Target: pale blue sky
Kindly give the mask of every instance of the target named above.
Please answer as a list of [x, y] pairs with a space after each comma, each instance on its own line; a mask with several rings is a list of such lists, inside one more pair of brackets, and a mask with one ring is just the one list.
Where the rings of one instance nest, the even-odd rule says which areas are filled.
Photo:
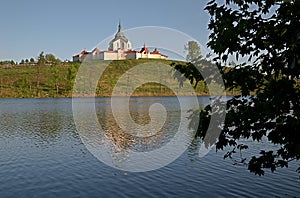
[[119, 19], [122, 21], [123, 28], [126, 29], [144, 26], [158, 26], [172, 28], [184, 32], [197, 40], [203, 45], [207, 43], [209, 33], [207, 27], [209, 17], [206, 11], [203, 10], [208, 0], [153, 0], [149, 1], [131, 0], [110, 0], [106, 1], [98, 0], [69, 0], [30, 0], [26, 1], [22, 0], [8, 0], [1, 2], [0, 22], [1, 26], [0, 43], [0, 60], [14, 60], [19, 61], [24, 58], [36, 58], [41, 51], [54, 54], [58, 57], [63, 60], [67, 59], [71, 60], [73, 55], [84, 49], [90, 50], [101, 41], [116, 32]]

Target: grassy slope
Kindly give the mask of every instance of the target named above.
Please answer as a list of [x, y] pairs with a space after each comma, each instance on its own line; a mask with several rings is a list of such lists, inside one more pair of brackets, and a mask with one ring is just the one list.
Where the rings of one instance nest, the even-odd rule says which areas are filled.
[[[20, 98], [24, 97], [26, 98], [37, 97], [37, 81], [38, 77], [37, 72], [37, 66], [28, 66], [22, 65], [24, 66], [0, 67], [0, 97], [5, 98]], [[49, 97], [68, 96], [66, 88], [67, 81], [68, 66], [58, 66], [57, 68], [59, 72], [58, 82], [59, 86], [59, 92], [57, 95], [53, 76], [52, 72], [54, 72], [50, 66], [41, 66], [40, 69], [39, 81], [40, 81], [39, 89], [39, 93], [40, 97]]]
[[[72, 88], [73, 82], [72, 77], [74, 78], [77, 70], [80, 64], [76, 63], [71, 63], [68, 65], [62, 65], [55, 68], [51, 66], [40, 66], [40, 75], [38, 75], [37, 66], [30, 66], [28, 65], [7, 67], [3, 66], [0, 67], [0, 98], [15, 98], [50, 97], [72, 97]], [[152, 65], [159, 64], [164, 64], [169, 65], [175, 61], [167, 60], [157, 60], [142, 59], [138, 60], [126, 60], [114, 61], [107, 67], [99, 81], [96, 91], [97, 96], [110, 96], [114, 87], [121, 76], [129, 69], [141, 64], [148, 64]], [[174, 92], [168, 88], [157, 83], [147, 83], [135, 90], [133, 95], [140, 96], [155, 96], [162, 95], [167, 96], [174, 95]], [[198, 95], [206, 95], [207, 93], [203, 83], [200, 82], [196, 90]], [[80, 90], [77, 95], [82, 95], [89, 96], [93, 95], [95, 91], [90, 90], [82, 92]], [[89, 82], [87, 78], [84, 84], [84, 89], [87, 90]], [[123, 91], [125, 91], [119, 95], [126, 94], [127, 89], [125, 84], [123, 84], [124, 88]], [[137, 74], [130, 76], [131, 80], [137, 78]], [[37, 81], [38, 77], [40, 82], [39, 88], [37, 90]], [[148, 78], [146, 70], [144, 73], [140, 74]], [[89, 75], [93, 75], [94, 71], [89, 71]], [[174, 81], [172, 85], [177, 86]], [[58, 75], [54, 75], [56, 71]]]

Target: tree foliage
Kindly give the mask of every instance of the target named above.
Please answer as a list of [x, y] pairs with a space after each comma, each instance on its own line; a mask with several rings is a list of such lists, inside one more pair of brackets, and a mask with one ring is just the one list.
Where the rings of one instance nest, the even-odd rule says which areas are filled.
[[213, 67], [214, 65], [210, 58], [210, 57], [209, 53], [205, 58], [201, 53], [201, 49], [199, 45], [196, 41], [189, 41], [185, 46], [186, 51], [187, 49], [187, 54], [186, 59], [189, 63], [181, 63], [175, 62], [170, 65], [174, 68], [174, 78], [178, 79], [180, 84], [180, 86], [182, 86], [185, 80], [189, 80], [194, 86], [195, 90], [200, 81], [201, 81], [205, 82], [204, 83], [206, 87], [207, 83], [211, 83], [215, 75], [214, 75], [217, 70]]
[[195, 41], [190, 41], [185, 45], [185, 49], [187, 53], [187, 55], [186, 60], [192, 63], [198, 60], [201, 55], [201, 52], [199, 44]]
[[[264, 1], [256, 0], [227, 0], [223, 2], [212, 0], [207, 5], [206, 9], [211, 16], [209, 24], [210, 33], [208, 47], [212, 49], [217, 56], [214, 60], [222, 71], [224, 81], [227, 89], [240, 88], [241, 94], [233, 97], [227, 101], [226, 118], [224, 123], [219, 126], [222, 130], [216, 144], [216, 149], [220, 150], [229, 147], [233, 148], [223, 158], [232, 157], [236, 150], [243, 151], [251, 146], [240, 143], [245, 140], [256, 141], [267, 141], [275, 145], [252, 155], [249, 159], [243, 158], [239, 162], [247, 164], [249, 171], [259, 175], [264, 175], [265, 168], [274, 171], [279, 167], [287, 167], [291, 161], [300, 160], [300, 87], [299, 83], [300, 69], [300, 0], [285, 1], [277, 0], [268, 0]], [[198, 133], [199, 137], [205, 137], [211, 115], [218, 112], [213, 112], [208, 105], [200, 114], [200, 122]], [[231, 55], [238, 59], [242, 56], [247, 58], [247, 61], [241, 61], [237, 64], [232, 64], [230, 68], [225, 67]], [[180, 71], [192, 75], [194, 79], [198, 78], [198, 73], [191, 74], [187, 69]]]
[[50, 71], [52, 75], [51, 74], [51, 78], [50, 81], [55, 90], [56, 96], [60, 95], [59, 94], [59, 88], [60, 84], [59, 86], [60, 79], [59, 79], [61, 76], [59, 72], [59, 67], [58, 69], [59, 65], [58, 66], [59, 62], [55, 59], [50, 68]]
[[40, 70], [40, 67], [44, 65], [45, 65], [46, 59], [44, 53], [45, 52], [41, 52], [38, 57], [38, 59], [36, 67], [37, 71], [36, 72], [36, 96], [39, 97], [40, 97], [40, 72], [41, 74]]
[[178, 79], [180, 83], [181, 87], [187, 78], [193, 85], [194, 83], [194, 88], [196, 88], [199, 82], [204, 79], [203, 76], [197, 71], [199, 70], [202, 64], [199, 62], [203, 60], [199, 44], [195, 41], [190, 41], [185, 45], [185, 49], [187, 53], [186, 60], [189, 62], [186, 64], [178, 64], [172, 63], [171, 66], [173, 66], [176, 72], [174, 73], [174, 77]]
[[0, 61], [0, 65], [14, 65], [17, 64], [13, 61], [15, 60], [6, 60], [4, 61]]
[[[247, 61], [237, 65], [232, 69], [225, 73], [223, 77], [228, 88], [240, 87], [242, 92], [241, 96], [237, 96], [228, 101], [226, 118], [222, 132], [216, 145], [217, 149], [222, 149], [227, 146], [232, 146], [236, 149], [241, 147], [238, 142], [242, 139], [251, 139], [255, 141], [260, 141], [265, 138], [272, 143], [278, 145], [278, 149], [268, 150], [263, 150], [258, 154], [254, 154], [247, 164], [250, 171], [260, 175], [264, 174], [264, 168], [274, 171], [279, 167], [287, 167], [289, 162], [300, 159], [300, 91], [299, 86], [300, 64], [300, 0], [289, 1], [267, 0], [268, 1], [250, 0], [243, 1], [235, 0], [228, 0], [223, 4], [219, 4], [214, 0], [208, 3], [206, 9], [211, 16], [209, 27], [211, 31], [208, 46], [218, 55], [217, 59], [221, 65], [227, 62], [229, 55], [244, 56], [249, 57]], [[206, 111], [206, 120], [211, 116]], [[201, 128], [198, 135], [204, 134]], [[250, 96], [250, 91], [255, 94]], [[247, 95], [247, 98], [240, 98]]]
[[45, 59], [47, 63], [55, 65], [56, 64], [60, 63], [61, 61], [52, 54], [50, 53], [45, 55]]
[[41, 52], [38, 57], [38, 61], [37, 64], [41, 66], [45, 64], [46, 60], [44, 53], [45, 52]]
[[80, 63], [73, 63], [69, 65], [68, 69], [67, 82], [68, 82], [67, 85], [67, 89], [68, 91], [72, 91], [75, 80], [79, 66], [80, 66]]

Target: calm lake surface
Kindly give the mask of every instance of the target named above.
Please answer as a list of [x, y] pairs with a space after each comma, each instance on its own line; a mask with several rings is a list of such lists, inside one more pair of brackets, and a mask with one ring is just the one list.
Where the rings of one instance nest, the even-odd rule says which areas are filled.
[[[266, 176], [260, 177], [248, 172], [245, 166], [234, 166], [231, 160], [223, 160], [223, 155], [225, 151], [216, 153], [213, 148], [206, 156], [199, 158], [198, 153], [201, 142], [195, 139], [185, 152], [176, 160], [163, 168], [152, 171], [137, 173], [122, 171], [111, 167], [101, 162], [88, 151], [80, 138], [73, 120], [71, 99], [0, 99], [0, 197], [296, 197], [300, 197], [300, 183], [299, 176], [296, 172], [299, 162], [294, 163], [287, 169], [280, 169], [275, 173], [266, 172]], [[158, 102], [166, 106], [167, 111], [170, 112], [169, 123], [179, 123], [175, 113], [179, 111], [178, 100], [174, 97], [140, 97], [131, 99], [131, 113], [136, 122], [140, 124], [149, 122], [145, 107]], [[115, 124], [112, 120], [111, 112], [107, 110], [110, 103], [109, 98], [100, 98], [95, 100], [99, 121], [106, 130], [113, 130]], [[156, 140], [159, 147], [172, 136], [167, 132], [161, 136], [165, 141]], [[200, 97], [199, 102], [208, 103], [210, 98]], [[134, 150], [141, 149], [138, 144], [129, 145]], [[259, 149], [259, 145], [250, 143], [254, 150]], [[273, 147], [265, 142], [263, 147]], [[121, 147], [127, 144], [119, 141]], [[83, 99], [83, 102], [90, 102], [89, 99]], [[149, 149], [156, 149], [153, 144]], [[172, 125], [166, 125], [170, 127], [177, 127]]]

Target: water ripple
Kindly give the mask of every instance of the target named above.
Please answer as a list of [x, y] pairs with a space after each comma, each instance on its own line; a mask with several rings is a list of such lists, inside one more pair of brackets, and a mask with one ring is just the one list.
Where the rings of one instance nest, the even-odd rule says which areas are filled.
[[[202, 158], [198, 158], [198, 152], [201, 142], [200, 140], [194, 140], [185, 153], [178, 159], [169, 165], [158, 170], [142, 173], [128, 173], [114, 169], [100, 162], [89, 153], [81, 142], [76, 130], [72, 119], [71, 104], [71, 99], [1, 99], [0, 104], [0, 191], [0, 197], [289, 197], [300, 196], [300, 181], [295, 171], [298, 164], [293, 162], [288, 169], [280, 169], [275, 174], [268, 172], [262, 178], [249, 173], [244, 166], [234, 166], [230, 160], [223, 160], [223, 155], [226, 151], [216, 153], [213, 148], [209, 154]], [[142, 151], [155, 149], [169, 141], [177, 127], [177, 101], [171, 97], [166, 98], [135, 98], [132, 104], [132, 117], [139, 123], [147, 123], [147, 106], [154, 102], [167, 101], [170, 120], [162, 131], [155, 137], [149, 138], [149, 142], [142, 142], [137, 139], [133, 143], [131, 137], [122, 136], [121, 132], [115, 134], [115, 125], [109, 111], [103, 111], [110, 102], [105, 99], [98, 99], [97, 103], [99, 110], [98, 118], [107, 130], [107, 135], [113, 138], [120, 138], [119, 146], [124, 147], [128, 146], [137, 151]], [[259, 145], [254, 144], [253, 149], [260, 149]], [[208, 98], [200, 98], [207, 103]]]

